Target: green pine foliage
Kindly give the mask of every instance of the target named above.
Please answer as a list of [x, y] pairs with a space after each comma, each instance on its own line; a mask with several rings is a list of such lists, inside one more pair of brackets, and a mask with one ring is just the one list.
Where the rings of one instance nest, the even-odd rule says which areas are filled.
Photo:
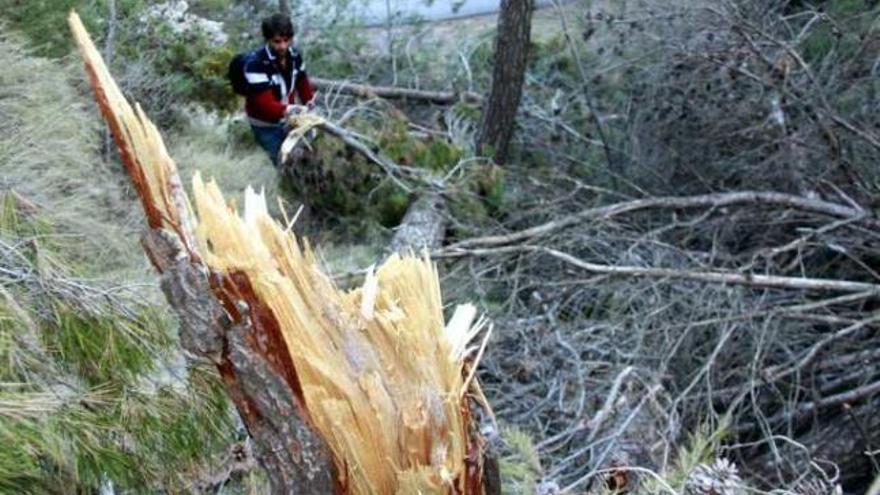
[[106, 482], [120, 489], [182, 491], [216, 469], [235, 437], [234, 416], [214, 371], [181, 363], [171, 321], [155, 307], [136, 300], [137, 293], [79, 279], [67, 271], [50, 242], [33, 244], [34, 232], [44, 231], [42, 220], [15, 215], [7, 205], [0, 230], [4, 276], [0, 288], [0, 438], [0, 492], [9, 493], [93, 492]]
[[[389, 180], [375, 164], [366, 160], [362, 155], [347, 148], [341, 140], [329, 135], [318, 134], [312, 146], [315, 156], [309, 163], [300, 167], [282, 182], [283, 187], [295, 197], [300, 198], [332, 223], [344, 223], [353, 229], [390, 228], [399, 224], [410, 203], [410, 195]], [[413, 136], [409, 131], [409, 120], [400, 112], [393, 109], [376, 110], [372, 116], [358, 115], [348, 120], [345, 125], [389, 159], [400, 165], [427, 171], [441, 177], [458, 164], [464, 153], [462, 149], [442, 138]]]
[[506, 495], [532, 495], [536, 493], [536, 484], [540, 479], [542, 471], [539, 455], [530, 434], [514, 427], [502, 429], [502, 439], [506, 450], [499, 460], [499, 466], [502, 483], [501, 492]]
[[[103, 486], [112, 486], [118, 492], [157, 493], [193, 492], [227, 466], [227, 451], [238, 438], [235, 416], [213, 367], [186, 362], [180, 353], [173, 319], [169, 318], [137, 242], [142, 221], [139, 206], [126, 189], [120, 168], [102, 157], [102, 131], [86, 97], [71, 80], [83, 78], [78, 65], [37, 57], [9, 35], [0, 33], [0, 88], [0, 167], [3, 177], [0, 187], [0, 446], [0, 493], [96, 493]], [[226, 154], [218, 153], [221, 167]]]

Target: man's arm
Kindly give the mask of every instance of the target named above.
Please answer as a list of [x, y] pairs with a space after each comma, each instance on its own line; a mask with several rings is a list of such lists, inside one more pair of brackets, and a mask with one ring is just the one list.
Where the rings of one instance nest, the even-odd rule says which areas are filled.
[[263, 121], [270, 122], [276, 122], [282, 119], [285, 115], [287, 106], [275, 98], [273, 90], [269, 88], [252, 95], [247, 98], [247, 112], [250, 116]]
[[311, 83], [305, 70], [305, 65], [300, 54], [298, 53], [294, 56], [294, 61], [297, 72], [295, 84], [296, 93], [301, 103], [310, 106], [314, 105], [315, 92]]
[[265, 72], [259, 61], [252, 57], [245, 65], [244, 70], [249, 90], [249, 94], [246, 99], [246, 112], [250, 117], [267, 122], [279, 122], [285, 115], [286, 105], [282, 102], [275, 98], [274, 91], [270, 83], [269, 76]]

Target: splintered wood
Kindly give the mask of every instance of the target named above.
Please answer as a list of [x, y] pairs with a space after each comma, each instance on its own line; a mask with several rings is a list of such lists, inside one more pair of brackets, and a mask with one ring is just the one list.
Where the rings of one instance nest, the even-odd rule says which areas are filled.
[[[472, 305], [459, 306], [445, 325], [437, 270], [428, 258], [393, 256], [368, 276], [362, 288], [341, 292], [321, 269], [311, 250], [268, 214], [264, 195], [247, 189], [241, 214], [228, 204], [215, 182], [203, 180], [197, 173], [193, 179], [194, 214], [157, 129], [137, 106], [133, 110], [115, 84], [75, 12], [69, 20], [103, 114], [107, 119], [144, 207], [150, 228], [167, 230], [178, 236], [191, 263], [214, 275], [211, 291], [233, 322], [250, 327], [249, 343], [286, 385], [305, 421], [323, 438], [332, 454], [337, 492], [356, 494], [482, 494], [482, 456], [484, 444], [471, 417], [470, 400], [486, 404], [472, 373], [484, 349], [488, 331]], [[247, 400], [230, 392], [249, 428], [254, 417]], [[471, 343], [481, 332], [481, 345]]]

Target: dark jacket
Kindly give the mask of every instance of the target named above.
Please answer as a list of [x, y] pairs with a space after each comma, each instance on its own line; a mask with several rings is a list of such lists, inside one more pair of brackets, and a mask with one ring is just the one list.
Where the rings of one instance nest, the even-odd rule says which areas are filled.
[[249, 95], [246, 99], [245, 110], [250, 121], [256, 125], [275, 125], [282, 122], [287, 106], [296, 102], [294, 97], [298, 97], [301, 104], [309, 103], [314, 98], [314, 91], [308, 79], [302, 57], [298, 50], [290, 46], [288, 52], [288, 71], [282, 71], [276, 56], [268, 45], [254, 51], [244, 66], [245, 75], [249, 88]]

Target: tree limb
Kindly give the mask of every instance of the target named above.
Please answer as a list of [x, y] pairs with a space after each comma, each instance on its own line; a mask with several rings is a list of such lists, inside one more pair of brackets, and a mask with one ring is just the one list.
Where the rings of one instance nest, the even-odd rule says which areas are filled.
[[[865, 217], [865, 211], [831, 202], [778, 192], [742, 191], [743, 192], [720, 193], [691, 196], [646, 198], [597, 207], [588, 208], [577, 213], [509, 234], [488, 236], [466, 239], [448, 246], [447, 250], [507, 245], [548, 234], [588, 219], [595, 220], [605, 220], [623, 214], [652, 209], [687, 209], [708, 207], [715, 208], [742, 205], [770, 205], [790, 208], [832, 217], [849, 219]], [[864, 218], [863, 221], [874, 228], [880, 227], [880, 222], [873, 218]]]
[[610, 275], [638, 276], [656, 278], [684, 279], [704, 282], [768, 288], [848, 292], [869, 292], [880, 295], [880, 284], [829, 279], [718, 272], [630, 266], [623, 265], [619, 266], [605, 265], [587, 262], [569, 254], [547, 247], [526, 245], [479, 249], [447, 248], [433, 254], [437, 258], [448, 257], [479, 256], [504, 253], [521, 252], [542, 252], [589, 272]]
[[[880, 381], [878, 381], [858, 388], [809, 402], [799, 404], [794, 410], [783, 411], [767, 419], [766, 423], [775, 423], [786, 419], [799, 422], [817, 410], [861, 401], [880, 393]], [[737, 433], [744, 433], [752, 431], [760, 426], [754, 422], [749, 422], [739, 425], [736, 429]]]
[[310, 80], [317, 89], [351, 95], [366, 98], [378, 97], [388, 99], [400, 99], [447, 105], [462, 102], [477, 104], [481, 104], [484, 98], [480, 95], [472, 92], [456, 92], [421, 90], [412, 89], [389, 86], [376, 86], [354, 83], [348, 81], [317, 78], [310, 78]]

